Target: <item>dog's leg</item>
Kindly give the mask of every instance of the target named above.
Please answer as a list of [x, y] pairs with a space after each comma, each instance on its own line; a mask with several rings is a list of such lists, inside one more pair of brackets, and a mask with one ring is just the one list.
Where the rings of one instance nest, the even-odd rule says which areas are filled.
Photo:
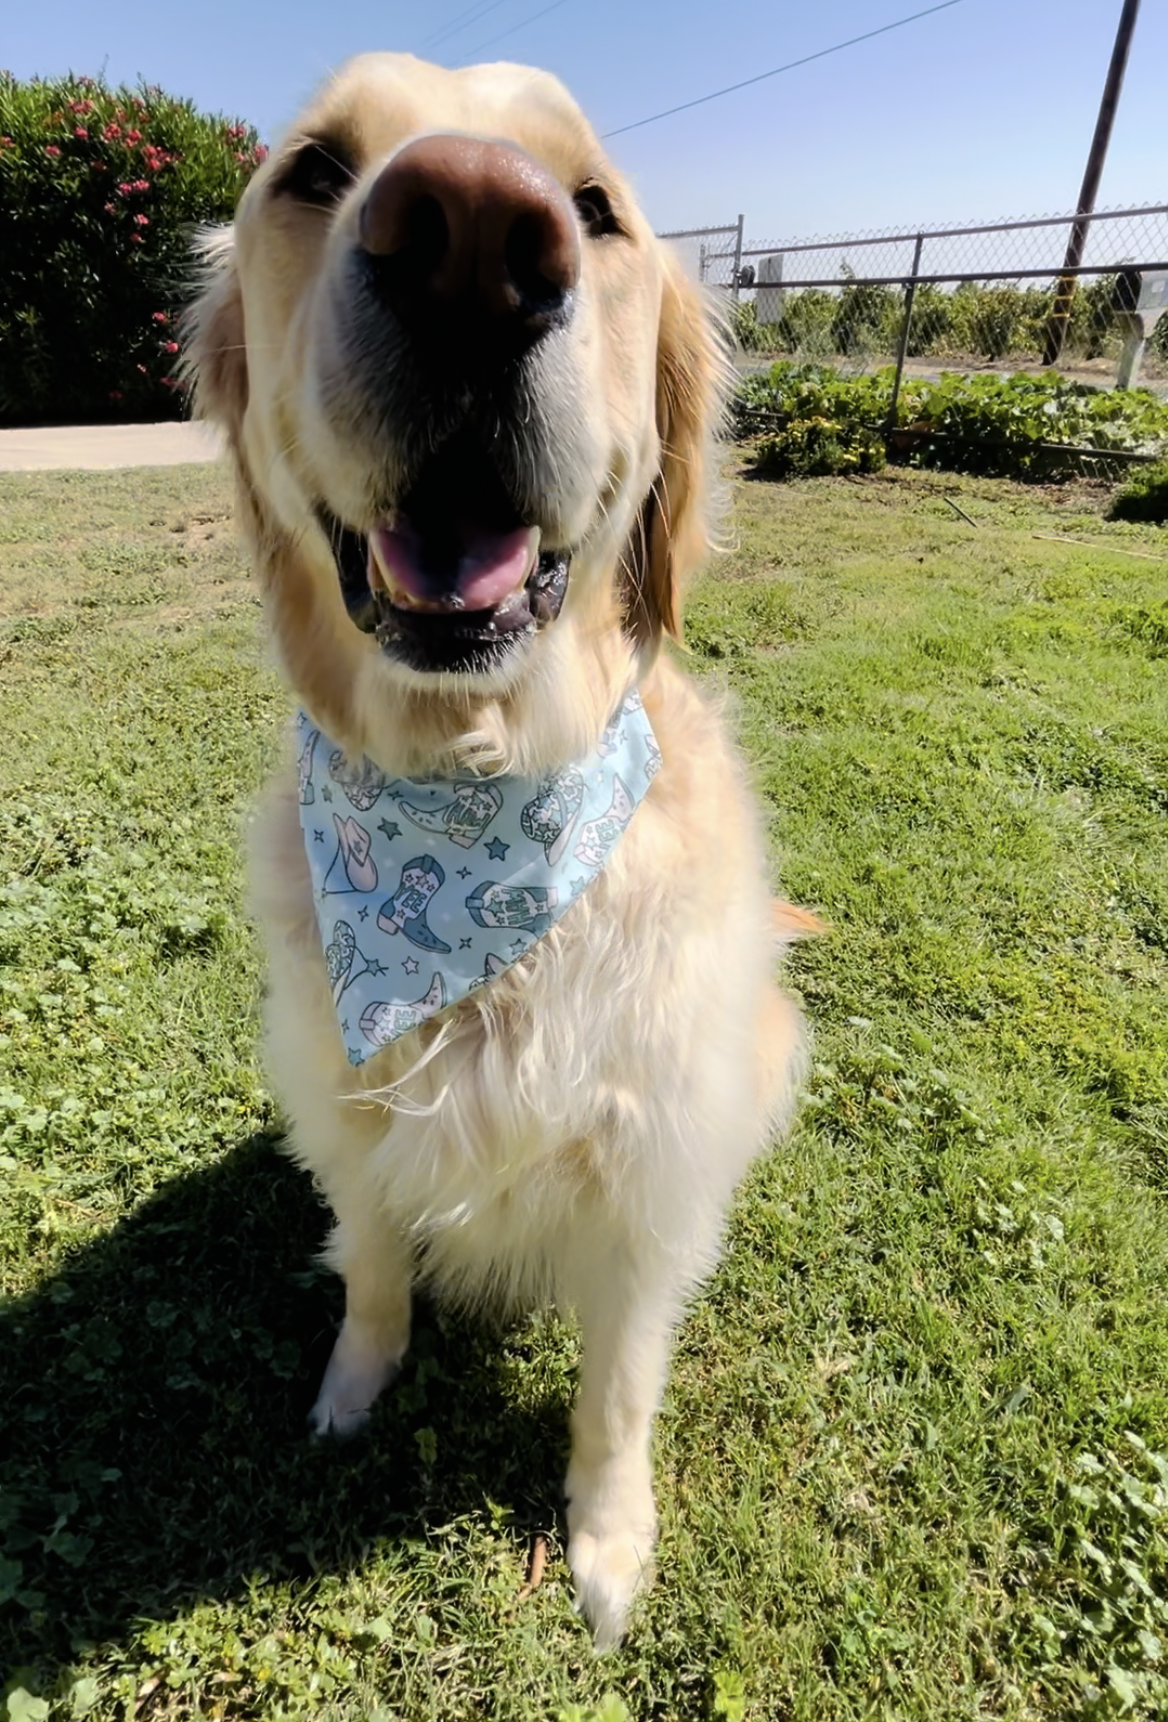
[[652, 1485], [650, 1445], [652, 1422], [664, 1387], [673, 1330], [686, 1288], [660, 1258], [649, 1264], [627, 1244], [618, 1253], [595, 1259], [572, 1293], [582, 1327], [583, 1351], [580, 1389], [572, 1420], [572, 1453], [567, 1481], [569, 1541], [568, 1556], [583, 1611], [591, 1624], [598, 1650], [614, 1645], [622, 1635], [633, 1598], [650, 1581], [656, 1522]]
[[343, 1277], [346, 1289], [346, 1314], [309, 1419], [314, 1434], [344, 1438], [356, 1433], [364, 1424], [374, 1400], [395, 1376], [410, 1339], [411, 1257], [405, 1238], [378, 1207], [375, 1196], [360, 1186], [333, 1203], [337, 1221], [327, 1252], [330, 1263]]

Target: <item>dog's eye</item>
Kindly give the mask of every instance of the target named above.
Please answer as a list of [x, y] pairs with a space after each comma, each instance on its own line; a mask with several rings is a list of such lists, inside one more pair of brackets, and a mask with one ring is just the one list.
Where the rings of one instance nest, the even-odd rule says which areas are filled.
[[600, 184], [591, 183], [583, 186], [575, 193], [574, 202], [580, 219], [589, 238], [597, 238], [621, 232], [608, 194]]
[[330, 207], [339, 202], [356, 177], [355, 166], [347, 151], [337, 144], [311, 141], [302, 146], [291, 159], [277, 181], [274, 190], [291, 196], [300, 202], [320, 207]]

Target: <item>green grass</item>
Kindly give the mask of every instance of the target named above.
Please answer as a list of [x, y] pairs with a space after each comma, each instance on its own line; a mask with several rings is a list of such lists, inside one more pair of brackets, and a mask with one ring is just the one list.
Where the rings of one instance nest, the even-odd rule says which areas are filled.
[[[598, 1662], [571, 1607], [557, 1506], [575, 1358], [573, 1333], [545, 1316], [501, 1335], [423, 1309], [410, 1361], [363, 1442], [339, 1451], [310, 1446], [302, 1427], [340, 1308], [339, 1286], [313, 1262], [327, 1221], [308, 1181], [286, 1164], [254, 1049], [261, 964], [241, 906], [239, 853], [251, 797], [276, 756], [287, 700], [268, 667], [254, 597], [233, 552], [225, 476], [209, 470], [0, 478], [0, 1277], [0, 1667], [11, 1717], [430, 1719], [899, 1719], [1164, 1717], [1168, 1707], [1168, 1155], [1168, 567], [1156, 529], [1104, 523], [1094, 497], [917, 473], [736, 489], [733, 548], [692, 596], [692, 666], [728, 688], [765, 802], [786, 889], [833, 925], [792, 967], [818, 1033], [815, 1082], [794, 1140], [758, 1169], [738, 1204], [725, 1266], [684, 1327], [657, 1448], [663, 1527], [658, 1581], [624, 1649]], [[534, 1534], [552, 1542], [544, 1584], [519, 1600]]]

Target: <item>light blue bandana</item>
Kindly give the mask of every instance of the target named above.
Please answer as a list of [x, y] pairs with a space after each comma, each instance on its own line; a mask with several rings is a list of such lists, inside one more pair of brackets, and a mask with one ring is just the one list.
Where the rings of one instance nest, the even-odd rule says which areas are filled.
[[390, 779], [366, 758], [355, 764], [302, 713], [298, 713], [300, 821], [313, 884], [315, 907], [342, 1035], [353, 1066], [505, 971], [549, 929], [603, 868], [657, 772], [661, 754], [637, 690], [632, 690], [611, 720], [595, 753], [545, 779], [504, 776], [430, 780]]

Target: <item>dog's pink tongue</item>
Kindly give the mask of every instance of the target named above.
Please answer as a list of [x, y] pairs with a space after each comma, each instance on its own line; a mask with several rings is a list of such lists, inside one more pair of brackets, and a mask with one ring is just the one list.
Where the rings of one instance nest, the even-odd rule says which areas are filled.
[[539, 528], [519, 528], [507, 532], [469, 531], [463, 535], [457, 571], [450, 590], [436, 595], [433, 582], [421, 567], [421, 544], [416, 534], [408, 528], [377, 527], [370, 537], [370, 555], [391, 597], [401, 597], [420, 605], [441, 609], [485, 610], [496, 606], [527, 579], [538, 551]]

